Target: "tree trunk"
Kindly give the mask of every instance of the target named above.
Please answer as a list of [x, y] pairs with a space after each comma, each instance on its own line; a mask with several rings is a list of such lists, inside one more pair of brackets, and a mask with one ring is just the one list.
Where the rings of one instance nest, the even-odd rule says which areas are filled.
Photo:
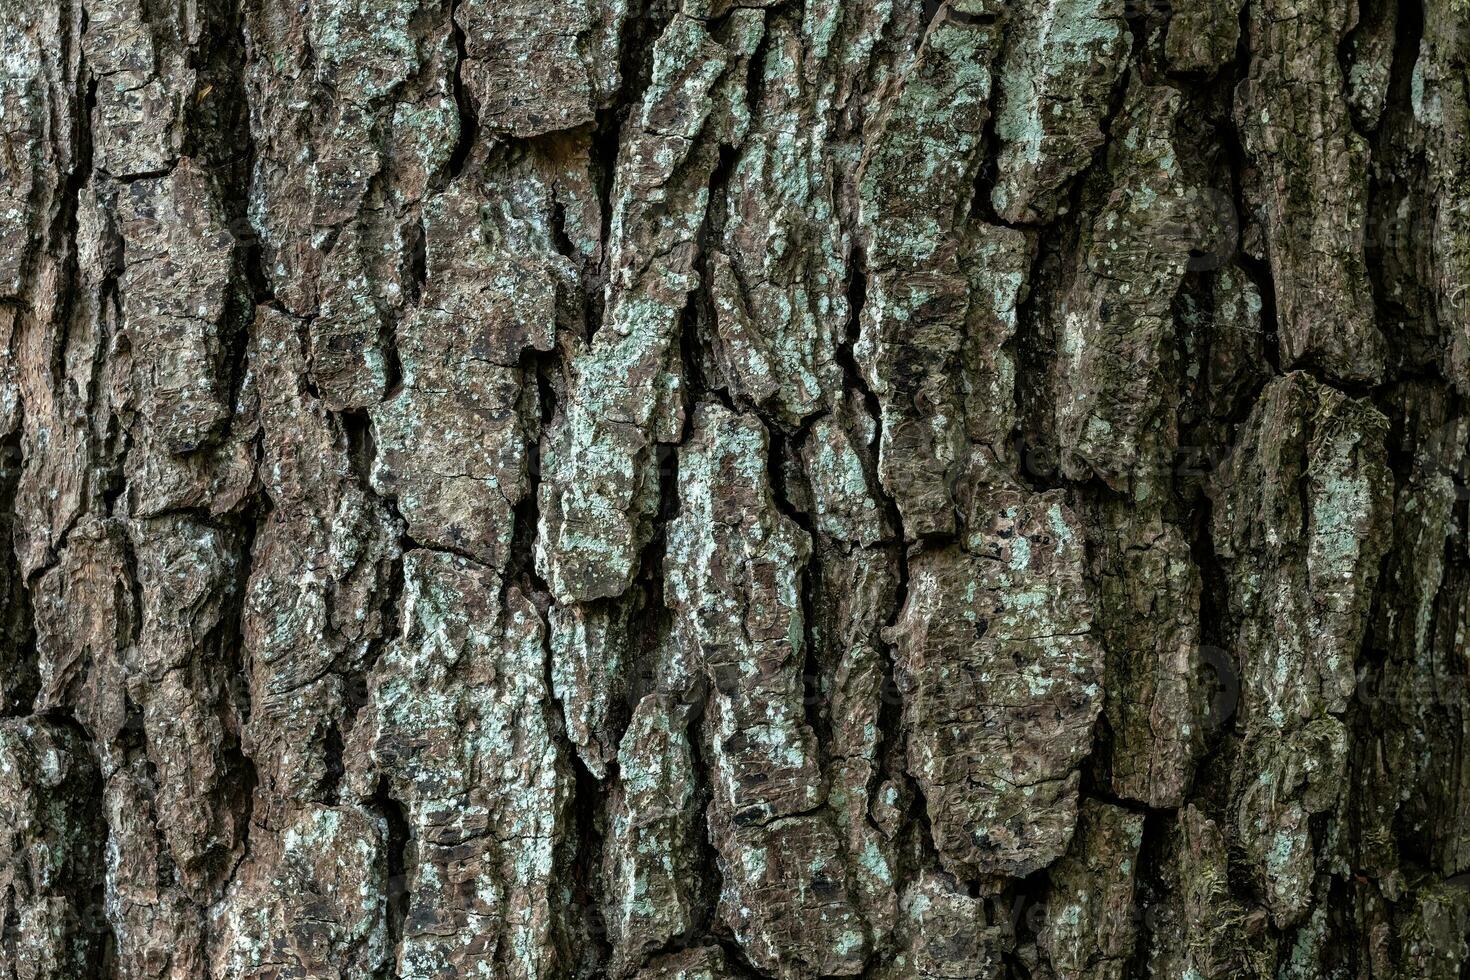
[[0, 17], [0, 529], [10, 541], [0, 572], [0, 979], [568, 978], [1459, 978], [1470, 968], [1470, 562], [1465, 463], [1470, 437], [1470, 8], [1461, 0], [929, 0], [6, 0]]

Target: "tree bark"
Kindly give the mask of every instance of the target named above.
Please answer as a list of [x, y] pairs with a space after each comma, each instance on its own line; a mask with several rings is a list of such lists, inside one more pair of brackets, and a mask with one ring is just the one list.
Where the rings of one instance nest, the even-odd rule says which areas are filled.
[[1090, 980], [1461, 978], [1470, 968], [1470, 492], [1470, 8], [1461, 0], [746, 0], [18, 0], [0, 5], [0, 523], [0, 843], [0, 980], [900, 978]]

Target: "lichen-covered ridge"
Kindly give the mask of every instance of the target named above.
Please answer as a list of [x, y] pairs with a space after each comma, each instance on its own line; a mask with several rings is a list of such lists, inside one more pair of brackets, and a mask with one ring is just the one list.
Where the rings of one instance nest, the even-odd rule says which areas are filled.
[[45, 0], [0, 10], [0, 980], [756, 980], [1237, 980], [1452, 980], [1470, 972], [1470, 315], [1470, 7], [1458, 0], [276, 0]]

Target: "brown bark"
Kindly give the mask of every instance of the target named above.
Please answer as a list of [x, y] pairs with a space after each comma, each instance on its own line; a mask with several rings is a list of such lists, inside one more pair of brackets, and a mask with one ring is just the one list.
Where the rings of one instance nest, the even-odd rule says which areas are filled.
[[0, 980], [908, 977], [1060, 980], [1461, 977], [1470, 967], [1470, 522], [1465, 465], [1470, 442], [1469, 13], [1462, 0], [1178, 0], [1171, 6], [1104, 0], [536, 0], [48, 0], [0, 5], [0, 851]]

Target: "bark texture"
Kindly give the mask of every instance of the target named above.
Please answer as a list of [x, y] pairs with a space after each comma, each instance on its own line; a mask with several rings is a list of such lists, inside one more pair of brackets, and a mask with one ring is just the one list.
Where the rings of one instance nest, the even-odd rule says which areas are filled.
[[875, 980], [1452, 980], [1470, 971], [1470, 5], [1456, 0], [9, 0], [0, 4], [0, 560], [0, 980], [736, 980], [859, 977]]

